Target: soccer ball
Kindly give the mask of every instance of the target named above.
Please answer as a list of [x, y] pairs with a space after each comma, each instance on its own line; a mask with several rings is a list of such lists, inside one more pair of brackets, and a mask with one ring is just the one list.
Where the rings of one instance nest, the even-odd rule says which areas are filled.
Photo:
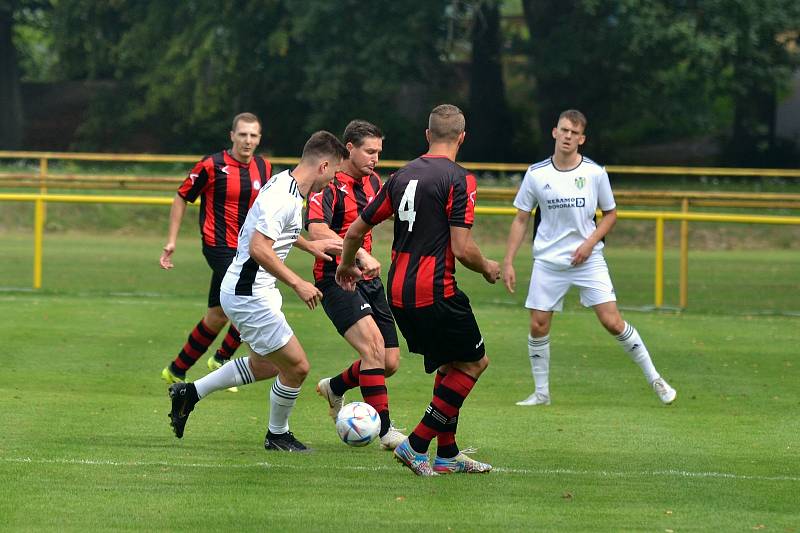
[[338, 414], [336, 421], [336, 429], [339, 436], [346, 445], [357, 447], [366, 446], [378, 436], [380, 430], [381, 424], [380, 418], [376, 410], [369, 404], [362, 402], [352, 402], [342, 407]]

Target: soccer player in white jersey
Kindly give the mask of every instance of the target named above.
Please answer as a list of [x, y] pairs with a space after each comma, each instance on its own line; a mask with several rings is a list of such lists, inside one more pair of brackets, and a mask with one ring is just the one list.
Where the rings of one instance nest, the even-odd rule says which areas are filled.
[[[562, 310], [564, 297], [573, 284], [580, 289], [580, 300], [584, 306], [593, 308], [599, 320], [641, 369], [647, 381], [664, 404], [670, 404], [676, 398], [676, 391], [659, 375], [637, 330], [622, 318], [616, 304], [616, 297], [603, 254], [603, 239], [616, 223], [616, 205], [607, 174], [603, 168], [579, 153], [579, 148], [585, 141], [586, 118], [579, 110], [568, 110], [561, 113], [557, 125], [552, 131], [555, 147], [553, 156], [529, 167], [513, 203], [518, 211], [511, 225], [503, 267], [504, 282], [508, 290], [513, 293], [516, 279], [513, 260], [524, 238], [531, 213], [538, 206], [541, 222], [535, 232], [533, 248], [534, 263], [525, 306], [530, 310], [530, 331], [528, 339], [528, 351], [536, 390], [517, 406], [550, 405], [549, 376], [550, 346], [549, 335], [553, 312]], [[595, 215], [598, 208], [604, 213], [601, 221], [595, 224]]]
[[276, 279], [292, 288], [309, 309], [315, 309], [323, 294], [313, 284], [301, 278], [283, 263], [293, 244], [319, 258], [332, 260], [327, 254], [341, 254], [340, 238], [308, 241], [301, 237], [303, 201], [309, 194], [320, 191], [329, 183], [348, 152], [335, 135], [325, 131], [318, 131], [306, 142], [301, 159], [296, 167], [273, 176], [262, 188], [239, 233], [237, 253], [222, 282], [220, 298], [223, 309], [250, 347], [250, 356], [234, 360], [193, 383], [175, 383], [168, 389], [172, 405], [170, 423], [177, 437], [181, 438], [189, 415], [197, 402], [215, 391], [271, 378], [278, 375], [271, 389], [269, 423], [264, 445], [267, 450], [302, 451], [307, 449], [289, 430], [288, 419], [309, 370], [308, 358], [281, 311], [282, 297], [276, 286]]

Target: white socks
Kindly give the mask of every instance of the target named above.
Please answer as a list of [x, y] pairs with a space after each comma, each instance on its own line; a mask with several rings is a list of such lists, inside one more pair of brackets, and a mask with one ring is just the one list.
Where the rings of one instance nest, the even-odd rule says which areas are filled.
[[626, 321], [623, 333], [615, 337], [622, 347], [636, 364], [640, 367], [643, 372], [648, 383], [651, 383], [660, 377], [652, 362], [651, 358], [637, 330]]
[[549, 396], [549, 371], [550, 351], [549, 334], [542, 337], [532, 337], [529, 333], [528, 340], [528, 351], [531, 364], [533, 378], [535, 383], [535, 392]]
[[288, 418], [295, 404], [301, 389], [287, 386], [282, 384], [279, 376], [277, 376], [270, 392], [270, 411], [268, 428], [271, 433], [276, 434], [286, 433], [289, 429]]
[[255, 379], [249, 364], [249, 357], [243, 357], [234, 359], [220, 368], [195, 381], [194, 384], [197, 390], [198, 398], [202, 398], [215, 391], [245, 384], [253, 383]]
[[[252, 383], [256, 381], [249, 364], [249, 357], [235, 359], [194, 382], [198, 394], [198, 398], [202, 398], [215, 391]], [[270, 392], [270, 402], [269, 431], [275, 434], [285, 433], [289, 430], [288, 419], [301, 389], [287, 386], [281, 383], [280, 378], [276, 377]]]

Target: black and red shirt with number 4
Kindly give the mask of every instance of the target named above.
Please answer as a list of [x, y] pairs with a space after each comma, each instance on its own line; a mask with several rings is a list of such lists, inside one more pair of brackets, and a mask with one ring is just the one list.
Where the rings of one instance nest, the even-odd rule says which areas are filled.
[[[381, 182], [379, 176], [375, 173], [359, 178], [355, 178], [344, 172], [337, 172], [334, 178], [326, 188], [310, 197], [308, 203], [306, 229], [310, 223], [323, 223], [343, 238], [349, 227], [358, 217], [362, 212], [367, 204], [375, 198], [381, 188]], [[325, 261], [317, 259], [314, 265], [314, 279], [318, 282], [326, 278], [334, 279], [337, 265], [340, 261], [340, 257], [336, 256], [334, 261]], [[371, 254], [372, 236], [370, 231], [366, 234], [362, 247]]]
[[271, 163], [261, 156], [254, 156], [248, 164], [241, 163], [232, 157], [226, 150], [205, 157], [196, 164], [177, 191], [178, 195], [188, 202], [192, 202], [201, 197], [199, 224], [204, 245], [212, 247], [223, 247], [236, 249], [238, 233], [262, 185], [268, 181], [271, 175]]
[[392, 261], [387, 282], [387, 296], [391, 306], [401, 308], [421, 308], [456, 295], [455, 260], [450, 241], [450, 226], [472, 228], [477, 186], [475, 176], [456, 163], [443, 156], [425, 155], [412, 161], [398, 171], [386, 182], [374, 201], [365, 208], [361, 215], [365, 222], [373, 226], [394, 215], [394, 238], [392, 248]]

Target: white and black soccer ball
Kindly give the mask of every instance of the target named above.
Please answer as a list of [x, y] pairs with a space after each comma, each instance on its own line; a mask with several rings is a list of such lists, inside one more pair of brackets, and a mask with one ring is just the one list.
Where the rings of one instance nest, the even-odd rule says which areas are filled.
[[357, 447], [366, 446], [378, 436], [380, 430], [381, 424], [380, 418], [376, 410], [369, 404], [362, 402], [353, 402], [345, 405], [340, 410], [336, 420], [336, 429], [339, 436], [346, 445]]

